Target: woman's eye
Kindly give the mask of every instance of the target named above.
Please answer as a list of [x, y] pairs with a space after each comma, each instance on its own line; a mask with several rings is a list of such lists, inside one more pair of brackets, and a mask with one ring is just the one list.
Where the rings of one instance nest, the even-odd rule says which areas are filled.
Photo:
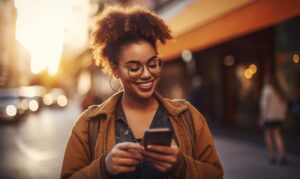
[[149, 64], [148, 67], [151, 68], [156, 68], [158, 66], [155, 64]]
[[147, 65], [148, 67], [153, 68], [157, 67], [157, 60], [154, 60], [150, 61]]
[[128, 67], [129, 70], [134, 72], [139, 70], [140, 69], [140, 65], [136, 64], [129, 64]]
[[139, 68], [129, 68], [130, 71], [135, 72], [139, 70]]

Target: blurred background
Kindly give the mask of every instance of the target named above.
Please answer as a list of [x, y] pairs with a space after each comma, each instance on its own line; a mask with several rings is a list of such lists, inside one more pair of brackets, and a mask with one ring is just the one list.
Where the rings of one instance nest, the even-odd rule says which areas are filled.
[[[175, 38], [164, 46], [159, 46], [159, 52], [165, 61], [164, 72], [158, 89], [164, 96], [172, 98], [186, 98], [204, 115], [211, 128], [225, 171], [225, 179], [235, 179], [296, 178], [300, 167], [300, 1], [295, 0], [178, 0], [12, 0], [0, 0], [0, 178], [59, 178], [64, 150], [72, 127], [79, 114], [90, 105], [100, 103], [113, 93], [118, 87], [118, 83], [103, 74], [95, 63], [89, 44], [89, 37], [95, 17], [100, 14], [106, 4], [120, 3], [126, 6], [139, 3], [157, 12], [165, 19], [172, 30]], [[264, 144], [262, 131], [259, 127], [259, 103], [264, 78], [268, 75], [276, 75], [288, 99], [287, 118], [283, 128], [288, 160], [288, 165], [270, 165]]]

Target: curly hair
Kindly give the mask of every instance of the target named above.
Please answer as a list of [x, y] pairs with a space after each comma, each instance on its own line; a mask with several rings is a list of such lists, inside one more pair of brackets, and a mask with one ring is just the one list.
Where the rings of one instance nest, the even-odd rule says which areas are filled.
[[126, 7], [116, 6], [109, 6], [105, 8], [105, 9], [96, 20], [96, 26], [92, 34], [92, 46], [94, 55], [97, 65], [100, 65], [104, 73], [108, 74], [112, 74], [112, 65], [118, 65], [118, 61], [122, 47], [123, 47], [129, 44], [141, 41], [146, 41], [150, 43], [153, 47], [153, 48], [157, 49], [156, 44], [158, 40], [164, 45], [167, 39], [172, 39], [171, 31], [162, 19], [157, 15], [153, 12], [143, 7], [139, 6]]

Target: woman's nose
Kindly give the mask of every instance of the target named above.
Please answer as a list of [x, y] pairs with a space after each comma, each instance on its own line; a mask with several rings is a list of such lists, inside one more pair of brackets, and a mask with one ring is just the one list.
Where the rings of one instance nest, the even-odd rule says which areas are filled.
[[146, 66], [144, 65], [143, 69], [144, 68], [141, 78], [143, 79], [147, 79], [151, 78], [151, 74], [152, 75]]

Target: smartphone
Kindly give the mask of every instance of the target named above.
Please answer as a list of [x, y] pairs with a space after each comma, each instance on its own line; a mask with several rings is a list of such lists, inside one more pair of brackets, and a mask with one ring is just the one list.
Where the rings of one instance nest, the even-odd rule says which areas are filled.
[[172, 134], [169, 128], [153, 128], [151, 129], [147, 129], [144, 133], [144, 146], [146, 147], [148, 145], [155, 145], [170, 146], [171, 144]]

